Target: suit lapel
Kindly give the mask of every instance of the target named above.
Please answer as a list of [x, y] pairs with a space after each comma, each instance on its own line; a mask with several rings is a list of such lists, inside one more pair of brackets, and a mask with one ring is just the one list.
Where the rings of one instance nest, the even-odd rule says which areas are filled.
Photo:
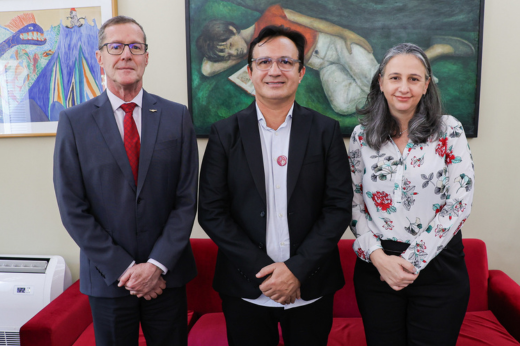
[[254, 101], [251, 105], [237, 116], [241, 137], [247, 161], [256, 186], [265, 204], [266, 202], [265, 177], [261, 144], [255, 103]]
[[[139, 162], [139, 168], [137, 190], [137, 195], [139, 195], [143, 186], [150, 164], [157, 137], [157, 135], [161, 117], [161, 109], [157, 107], [157, 100], [150, 94], [143, 90], [142, 122], [141, 137], [141, 146]], [[150, 111], [154, 109], [154, 112]]]
[[296, 185], [305, 154], [312, 122], [312, 118], [307, 111], [295, 102], [293, 113], [289, 150], [288, 170], [287, 179], [287, 201], [289, 201]]
[[117, 126], [111, 104], [105, 91], [104, 93], [99, 96], [95, 105], [100, 108], [94, 111], [92, 115], [104, 138], [115, 160], [119, 166], [125, 178], [134, 191], [136, 190], [134, 178], [121, 135]]

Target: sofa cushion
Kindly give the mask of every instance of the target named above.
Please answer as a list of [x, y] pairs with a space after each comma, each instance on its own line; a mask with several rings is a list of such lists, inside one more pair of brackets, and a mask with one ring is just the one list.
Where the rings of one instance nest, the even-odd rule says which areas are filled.
[[459, 336], [457, 343], [457, 346], [507, 346], [520, 345], [520, 343], [514, 339], [498, 321], [491, 311], [487, 311], [467, 312]]
[[334, 297], [333, 313], [333, 317], [352, 318], [361, 317], [355, 297], [355, 291], [353, 281], [354, 270], [356, 259], [356, 255], [352, 249], [354, 240], [350, 239], [343, 239], [338, 244], [340, 255], [341, 264], [345, 278], [345, 284], [341, 289], [337, 291]]
[[221, 300], [219, 294], [211, 288], [214, 276], [216, 259], [217, 258], [218, 248], [214, 242], [208, 239], [201, 239], [191, 238], [191, 244], [197, 267], [198, 275], [186, 285], [188, 309], [201, 314], [205, 314], [211, 312], [222, 312]]
[[468, 312], [479, 311], [485, 311], [489, 309], [488, 304], [488, 276], [489, 278], [488, 265], [487, 252], [485, 243], [481, 240], [477, 239], [464, 239], [463, 241], [464, 245], [465, 259], [470, 281], [470, 296], [467, 310]]
[[357, 346], [366, 346], [365, 333], [362, 320], [361, 318], [334, 318], [333, 323], [329, 337], [327, 346], [342, 346], [346, 345]]

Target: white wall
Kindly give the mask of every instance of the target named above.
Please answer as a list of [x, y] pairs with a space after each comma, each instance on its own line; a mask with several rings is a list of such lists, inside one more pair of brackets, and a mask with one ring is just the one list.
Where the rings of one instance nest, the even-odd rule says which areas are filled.
[[[480, 238], [487, 243], [490, 268], [503, 270], [520, 284], [520, 253], [517, 249], [520, 243], [517, 231], [520, 231], [520, 182], [517, 183], [520, 166], [514, 140], [520, 137], [520, 116], [517, 105], [520, 91], [517, 86], [520, 79], [520, 45], [516, 42], [514, 33], [520, 32], [520, 24], [516, 17], [520, 10], [520, 2], [516, 0], [487, 0], [485, 10], [484, 41], [479, 131], [479, 137], [470, 141], [476, 168], [476, 190], [472, 213], [463, 230], [464, 237]], [[59, 254], [65, 258], [76, 280], [79, 276], [79, 250], [61, 225], [52, 185], [52, 156], [54, 145], [54, 137], [33, 138], [0, 138], [0, 253], [39, 254]], [[150, 63], [146, 71], [144, 84], [148, 91], [181, 103], [187, 103], [187, 88], [185, 44], [185, 23], [184, 0], [119, 0], [119, 14], [133, 17], [144, 26], [149, 40], [150, 50]], [[207, 237], [199, 226], [195, 225], [192, 237]], [[199, 151], [202, 159], [206, 143], [206, 139], [198, 139]], [[349, 230], [344, 237], [352, 237]]]

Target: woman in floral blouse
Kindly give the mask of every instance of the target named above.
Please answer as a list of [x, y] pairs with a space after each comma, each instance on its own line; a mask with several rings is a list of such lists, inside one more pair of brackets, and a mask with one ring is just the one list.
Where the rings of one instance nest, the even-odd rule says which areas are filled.
[[466, 310], [469, 297], [469, 282], [464, 256], [460, 230], [470, 213], [474, 188], [474, 170], [470, 151], [461, 123], [452, 116], [442, 114], [439, 92], [433, 80], [430, 63], [422, 50], [413, 44], [401, 44], [388, 51], [372, 81], [366, 104], [359, 112], [362, 116], [360, 125], [356, 127], [351, 137], [349, 153], [354, 190], [352, 230], [356, 238], [354, 249], [358, 257], [354, 278], [357, 300], [363, 319], [368, 345], [455, 345]]

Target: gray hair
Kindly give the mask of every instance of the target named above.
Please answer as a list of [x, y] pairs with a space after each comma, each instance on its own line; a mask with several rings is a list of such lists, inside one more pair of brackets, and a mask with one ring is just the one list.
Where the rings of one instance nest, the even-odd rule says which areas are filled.
[[421, 61], [425, 68], [425, 76], [426, 80], [430, 80], [427, 90], [417, 106], [415, 115], [410, 121], [408, 125], [408, 135], [410, 139], [414, 144], [424, 143], [431, 137], [435, 140], [442, 128], [442, 123], [441, 119], [443, 112], [438, 89], [435, 83], [431, 78], [432, 74], [431, 65], [428, 58], [422, 49], [415, 45], [410, 43], [402, 43], [388, 50], [372, 80], [369, 93], [365, 104], [361, 109], [357, 109], [358, 114], [362, 115], [360, 122], [365, 128], [365, 139], [368, 145], [375, 150], [379, 150], [384, 143], [392, 136], [399, 135], [400, 131], [399, 123], [390, 113], [387, 102], [380, 88], [379, 77], [384, 75], [386, 66], [391, 59], [398, 55], [413, 55]]
[[100, 51], [102, 47], [106, 38], [105, 29], [111, 26], [123, 24], [129, 24], [127, 23], [135, 24], [140, 28], [143, 34], [144, 38], [144, 43], [147, 44], [146, 35], [142, 26], [134, 19], [130, 17], [124, 16], [117, 16], [112, 18], [111, 18], [104, 23], [103, 24], [99, 30], [98, 35], [98, 48]]

